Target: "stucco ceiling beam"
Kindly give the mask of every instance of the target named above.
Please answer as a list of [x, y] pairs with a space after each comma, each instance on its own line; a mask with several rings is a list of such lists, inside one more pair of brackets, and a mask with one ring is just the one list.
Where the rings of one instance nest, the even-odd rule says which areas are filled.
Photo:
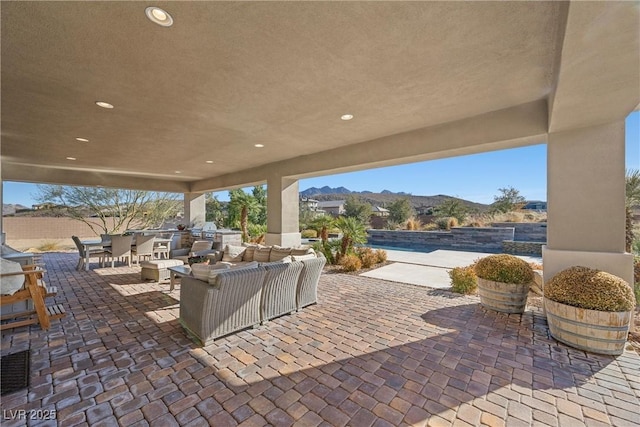
[[640, 3], [620, 1], [618, 2], [570, 2], [564, 33], [564, 37], [560, 37], [561, 45], [555, 88], [550, 97], [549, 118], [549, 133], [592, 126], [623, 119], [637, 107], [640, 101], [640, 10]]
[[511, 148], [545, 142], [548, 116], [546, 99], [529, 103], [453, 122], [376, 139], [279, 162], [199, 181], [193, 182], [191, 188], [195, 192], [216, 190], [264, 182], [267, 176], [275, 174], [297, 178], [353, 171], [374, 167], [388, 166], [460, 155], [472, 154], [500, 149]]
[[4, 163], [2, 167], [2, 176], [3, 180], [34, 183], [68, 185], [85, 186], [100, 186], [114, 188], [167, 192], [185, 193], [190, 191], [189, 183], [184, 181], [164, 180], [127, 176], [110, 173], [93, 171], [62, 169], [10, 163]]

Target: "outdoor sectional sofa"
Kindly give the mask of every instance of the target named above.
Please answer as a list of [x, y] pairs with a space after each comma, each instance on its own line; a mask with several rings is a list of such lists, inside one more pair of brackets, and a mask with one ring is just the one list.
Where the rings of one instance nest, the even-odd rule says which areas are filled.
[[197, 341], [206, 346], [219, 337], [266, 322], [271, 319], [300, 310], [306, 306], [317, 302], [317, 284], [326, 260], [322, 255], [318, 256], [314, 254], [299, 260], [287, 259], [276, 261], [259, 263], [254, 261], [232, 266], [219, 263], [211, 267], [206, 279], [199, 273], [198, 278], [188, 276], [182, 278], [180, 292], [180, 323]]

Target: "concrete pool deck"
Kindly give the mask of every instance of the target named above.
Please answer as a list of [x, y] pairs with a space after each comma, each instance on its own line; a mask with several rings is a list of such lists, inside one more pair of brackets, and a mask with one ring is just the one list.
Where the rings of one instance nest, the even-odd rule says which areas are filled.
[[[383, 267], [361, 274], [362, 276], [440, 289], [451, 287], [448, 273], [452, 268], [470, 265], [478, 259], [492, 254], [489, 253], [444, 250], [435, 250], [431, 252], [415, 252], [385, 249], [388, 256], [388, 261], [393, 262]], [[526, 256], [517, 256], [528, 262], [542, 263], [542, 257]]]

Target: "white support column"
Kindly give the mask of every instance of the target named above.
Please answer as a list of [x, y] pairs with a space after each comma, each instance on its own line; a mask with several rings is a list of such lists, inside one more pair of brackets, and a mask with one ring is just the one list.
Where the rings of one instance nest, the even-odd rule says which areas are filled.
[[204, 225], [206, 213], [205, 193], [184, 193], [184, 220], [188, 225], [196, 228], [200, 228]]
[[267, 226], [268, 230], [266, 240], [266, 245], [278, 245], [286, 247], [299, 246], [301, 242], [301, 235], [299, 231], [299, 191], [298, 180], [278, 176], [274, 176], [267, 179]]
[[616, 275], [633, 284], [633, 256], [625, 252], [625, 136], [624, 121], [603, 125], [557, 133], [549, 135], [548, 145], [547, 180], [548, 213], [547, 246], [543, 248], [545, 282], [567, 267], [578, 265], [599, 269]]

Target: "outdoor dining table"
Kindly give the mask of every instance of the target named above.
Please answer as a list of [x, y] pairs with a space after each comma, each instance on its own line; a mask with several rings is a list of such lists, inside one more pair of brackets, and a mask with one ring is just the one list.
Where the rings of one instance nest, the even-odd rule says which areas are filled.
[[84, 263], [85, 271], [89, 271], [89, 267], [90, 249], [93, 248], [104, 248], [105, 243], [101, 240], [84, 240], [80, 242], [84, 246], [85, 261]]
[[[84, 246], [85, 260], [85, 271], [89, 271], [89, 267], [90, 249], [94, 248], [98, 248], [102, 249], [106, 246], [107, 247], [111, 246], [108, 243], [101, 240], [84, 240], [80, 242]], [[156, 237], [154, 240], [154, 243], [164, 243], [169, 244], [173, 239], [165, 238], [160, 238]], [[135, 242], [131, 245], [135, 247]]]

